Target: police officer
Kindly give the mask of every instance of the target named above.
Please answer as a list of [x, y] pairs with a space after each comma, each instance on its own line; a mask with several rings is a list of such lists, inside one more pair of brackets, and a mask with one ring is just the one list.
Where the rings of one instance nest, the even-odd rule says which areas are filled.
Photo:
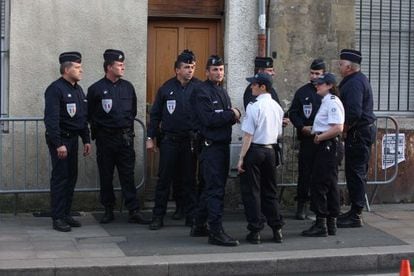
[[307, 201], [309, 201], [309, 193], [311, 177], [310, 177], [313, 163], [311, 161], [317, 148], [313, 141], [313, 135], [311, 135], [311, 130], [315, 116], [321, 103], [321, 96], [316, 93], [316, 89], [313, 81], [323, 75], [325, 71], [325, 63], [323, 59], [314, 59], [310, 66], [309, 77], [309, 82], [298, 89], [295, 94], [288, 112], [290, 120], [296, 129], [297, 131], [297, 138], [300, 142], [298, 160], [297, 197], [296, 195], [297, 204], [296, 219], [303, 220], [306, 218], [305, 206]]
[[[264, 73], [269, 74], [272, 78], [275, 74], [275, 72], [273, 66], [273, 59], [270, 57], [256, 57], [255, 60], [255, 68], [254, 72], [255, 74], [260, 73]], [[245, 90], [243, 97], [243, 102], [245, 110], [246, 110], [249, 103], [254, 101], [256, 97], [252, 94], [252, 90], [251, 85], [248, 85]], [[272, 85], [270, 92], [272, 99], [279, 103], [279, 99], [275, 89], [274, 89]]]
[[160, 229], [163, 225], [163, 219], [166, 213], [171, 183], [179, 179], [183, 187], [185, 212], [186, 216], [187, 224], [191, 226], [193, 219], [196, 205], [195, 182], [195, 164], [193, 161], [192, 133], [195, 128], [193, 124], [193, 116], [192, 107], [190, 103], [190, 97], [196, 87], [201, 81], [193, 77], [195, 68], [195, 55], [190, 51], [185, 49], [177, 58], [175, 65], [175, 70], [176, 76], [165, 82], [159, 89], [150, 112], [150, 124], [148, 129], [147, 142], [147, 149], [154, 150], [155, 146], [153, 140], [157, 135], [161, 129], [162, 135], [157, 136], [162, 138], [160, 142], [159, 177], [155, 192], [155, 205], [153, 209], [153, 216], [152, 221], [149, 227], [152, 230]]
[[[203, 145], [200, 157], [200, 168], [204, 184], [201, 194], [195, 222], [190, 233], [191, 236], [209, 236], [208, 242], [212, 244], [226, 246], [237, 246], [239, 242], [224, 232], [222, 224], [223, 207], [226, 181], [229, 168], [230, 148], [232, 125], [239, 121], [240, 117], [240, 111], [236, 108], [232, 108], [230, 99], [225, 89], [221, 86], [224, 76], [224, 63], [222, 58], [216, 55], [213, 55], [208, 58], [206, 69], [207, 80], [200, 85], [195, 91], [197, 115], [200, 122], [200, 131], [203, 138]], [[207, 229], [206, 220], [208, 223], [208, 231]]]
[[272, 85], [272, 80], [271, 76], [265, 73], [259, 73], [252, 77], [247, 79], [251, 84], [252, 92], [256, 99], [248, 105], [245, 118], [241, 128], [244, 132], [243, 141], [239, 159], [237, 167], [240, 174], [240, 181], [241, 193], [246, 217], [248, 224], [247, 228], [250, 232], [245, 239], [250, 243], [257, 244], [261, 242], [260, 232], [264, 227], [264, 221], [272, 228], [274, 241], [278, 243], [282, 243], [282, 232], [283, 220], [281, 214], [276, 190], [275, 153], [272, 146], [277, 143], [278, 136], [282, 134], [282, 125], [284, 113], [279, 104], [271, 98], [270, 92]]
[[302, 236], [315, 237], [324, 237], [336, 234], [336, 219], [340, 211], [340, 205], [338, 185], [338, 156], [337, 151], [339, 143], [338, 137], [342, 132], [345, 115], [342, 103], [337, 96], [339, 94], [336, 85], [336, 80], [334, 75], [330, 73], [325, 73], [322, 77], [316, 80], [317, 94], [323, 97], [321, 105], [315, 117], [312, 129], [314, 136], [314, 142], [317, 146], [314, 158], [308, 161], [312, 161], [311, 184], [311, 209], [316, 215], [316, 220], [310, 228], [302, 232]]
[[113, 209], [115, 205], [115, 196], [112, 183], [115, 165], [117, 168], [123, 197], [125, 201], [125, 205], [129, 211], [129, 215], [128, 222], [135, 223], [148, 224], [150, 221], [144, 218], [139, 211], [140, 206], [136, 194], [136, 188], [134, 182], [135, 152], [133, 142], [134, 134], [133, 127], [134, 119], [137, 113], [137, 100], [134, 88], [131, 83], [121, 78], [123, 77], [125, 68], [124, 61], [125, 56], [121, 50], [107, 49], [103, 55], [105, 76], [88, 88], [89, 119], [91, 123], [92, 131], [92, 136], [96, 139], [97, 155], [97, 160], [100, 178], [100, 193], [101, 203], [105, 208], [105, 212], [100, 221], [102, 223], [108, 223], [114, 220]]
[[362, 216], [362, 211], [365, 204], [365, 186], [367, 178], [368, 168], [372, 145], [375, 140], [376, 134], [376, 128], [374, 124], [376, 118], [373, 112], [373, 98], [372, 89], [368, 79], [360, 70], [360, 65], [362, 58], [360, 51], [349, 49], [343, 49], [340, 53], [339, 70], [343, 78], [339, 86], [342, 100], [345, 110], [345, 123], [344, 127], [345, 149], [345, 173], [348, 191], [351, 203], [351, 209], [344, 214], [338, 217], [337, 227], [360, 227], [363, 225]]
[[81, 223], [72, 218], [70, 214], [74, 190], [77, 179], [78, 155], [78, 136], [80, 136], [84, 145], [83, 154], [85, 156], [90, 155], [91, 149], [89, 131], [87, 120], [87, 100], [81, 87], [76, 83], [82, 79], [81, 53], [77, 52], [63, 52], [59, 57], [61, 78], [51, 83], [45, 92], [45, 102], [44, 119], [46, 130], [46, 139], [52, 162], [52, 173], [50, 182], [51, 190], [51, 214], [53, 221], [53, 228], [58, 231], [66, 232], [71, 231], [71, 227], [80, 227]]

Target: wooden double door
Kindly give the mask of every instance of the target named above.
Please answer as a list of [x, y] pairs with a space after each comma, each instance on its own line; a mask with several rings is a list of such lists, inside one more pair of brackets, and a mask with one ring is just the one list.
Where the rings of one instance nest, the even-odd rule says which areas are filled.
[[[206, 19], [191, 19], [167, 20], [149, 20], [148, 25], [148, 51], [147, 72], [147, 112], [148, 112], [154, 100], [159, 87], [167, 80], [175, 76], [174, 63], [178, 54], [185, 49], [189, 49], [195, 53], [196, 57], [196, 67], [195, 76], [201, 80], [205, 80], [205, 65], [209, 56], [213, 54], [222, 54], [222, 45], [220, 24], [220, 20], [214, 19], [210, 20]], [[147, 169], [148, 181], [147, 190], [153, 190], [158, 170], [158, 154], [150, 153], [148, 156], [148, 165]]]

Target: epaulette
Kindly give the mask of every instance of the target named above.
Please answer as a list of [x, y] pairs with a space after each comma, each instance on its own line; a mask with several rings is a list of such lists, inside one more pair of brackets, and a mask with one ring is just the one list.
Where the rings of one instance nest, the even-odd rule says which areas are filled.
[[335, 95], [331, 95], [331, 99], [335, 99], [337, 97]]

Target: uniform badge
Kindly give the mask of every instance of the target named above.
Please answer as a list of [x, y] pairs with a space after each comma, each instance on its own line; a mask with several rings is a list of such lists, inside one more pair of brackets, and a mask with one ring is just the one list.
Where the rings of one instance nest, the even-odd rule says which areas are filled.
[[112, 107], [112, 99], [102, 99], [102, 104], [103, 110], [107, 113], [109, 113]]
[[176, 105], [176, 100], [167, 100], [167, 102], [166, 103], [168, 112], [171, 114], [175, 111]]
[[70, 94], [66, 95], [70, 98], [73, 96]]
[[312, 104], [308, 104], [310, 105], [303, 105], [303, 110], [304, 114], [307, 119], [311, 116], [312, 110]]
[[70, 117], [74, 117], [74, 116], [76, 113], [76, 103], [69, 103], [71, 104], [66, 104], [66, 108], [68, 113]]

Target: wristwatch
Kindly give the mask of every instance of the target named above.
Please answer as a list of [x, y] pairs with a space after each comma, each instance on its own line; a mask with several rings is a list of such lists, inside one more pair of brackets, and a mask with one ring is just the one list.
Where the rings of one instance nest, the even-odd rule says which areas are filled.
[[152, 138], [151, 137], [147, 137], [146, 140], [152, 140]]

